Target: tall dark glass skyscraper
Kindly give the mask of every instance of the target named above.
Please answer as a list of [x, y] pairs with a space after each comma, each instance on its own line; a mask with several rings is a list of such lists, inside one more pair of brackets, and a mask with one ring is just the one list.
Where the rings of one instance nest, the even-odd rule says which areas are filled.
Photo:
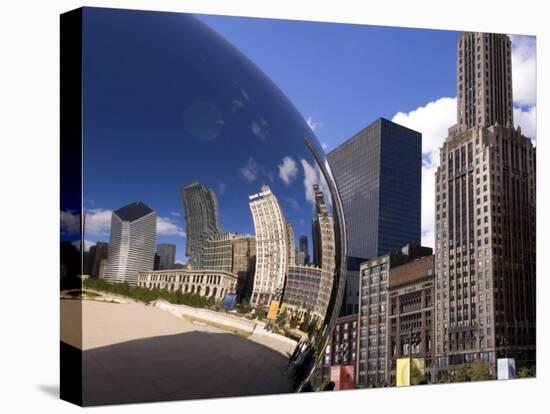
[[420, 245], [421, 237], [421, 134], [385, 119], [380, 118], [328, 154], [328, 160], [336, 182], [343, 206], [347, 237], [347, 255], [355, 257], [374, 258], [399, 249], [408, 243]]

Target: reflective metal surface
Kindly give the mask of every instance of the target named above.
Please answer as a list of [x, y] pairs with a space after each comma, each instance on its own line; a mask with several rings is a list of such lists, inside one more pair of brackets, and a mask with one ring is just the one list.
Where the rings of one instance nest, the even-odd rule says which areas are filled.
[[[147, 12], [89, 10], [84, 19], [84, 210], [94, 210], [106, 191], [115, 193], [108, 208], [115, 210], [138, 200], [157, 212], [157, 233], [159, 228], [159, 208], [170, 204], [172, 211], [181, 213], [181, 224], [185, 232], [176, 244], [177, 253], [185, 255], [187, 262], [185, 268], [164, 270], [140, 269], [136, 284], [139, 288], [164, 290], [213, 298], [218, 305], [210, 310], [226, 317], [255, 323], [256, 335], [263, 334], [264, 343], [283, 356], [270, 364], [261, 364], [261, 354], [248, 353], [233, 356], [250, 363], [235, 362], [235, 369], [257, 371], [239, 373], [263, 379], [263, 393], [282, 392], [280, 388], [269, 386], [276, 376], [285, 376], [291, 390], [298, 391], [304, 387], [322, 355], [339, 308], [345, 277], [342, 269], [345, 241], [341, 206], [324, 152], [305, 120], [273, 82], [233, 46], [194, 17], [183, 14]], [[213, 397], [259, 393], [245, 389], [233, 393], [222, 385], [198, 396]], [[232, 370], [231, 361], [213, 369], [211, 375], [225, 375], [217, 370]], [[196, 371], [183, 369], [180, 375], [192, 378]], [[107, 282], [124, 282], [115, 278], [111, 280], [107, 270]], [[174, 352], [157, 349], [150, 352]], [[113, 246], [113, 233], [108, 240]]]

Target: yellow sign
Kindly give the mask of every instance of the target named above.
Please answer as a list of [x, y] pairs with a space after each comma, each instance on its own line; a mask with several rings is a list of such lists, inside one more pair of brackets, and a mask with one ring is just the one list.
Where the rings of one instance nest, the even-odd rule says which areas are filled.
[[268, 312], [267, 319], [270, 320], [274, 320], [277, 316], [277, 315], [279, 308], [280, 302], [278, 301], [272, 301]]
[[424, 376], [425, 368], [425, 362], [423, 358], [398, 358], [396, 366], [396, 386], [403, 386], [416, 385], [418, 382], [418, 376]]
[[400, 358], [395, 362], [397, 362], [396, 367], [396, 387], [406, 386], [410, 386], [410, 368], [411, 362], [410, 358]]

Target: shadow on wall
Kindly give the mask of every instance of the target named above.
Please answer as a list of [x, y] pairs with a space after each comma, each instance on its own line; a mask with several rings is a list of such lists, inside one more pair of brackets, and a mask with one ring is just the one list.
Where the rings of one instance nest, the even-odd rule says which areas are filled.
[[282, 370], [288, 359], [280, 353], [236, 335], [224, 333], [207, 333], [195, 331], [191, 332], [136, 340], [83, 351], [83, 406], [211, 398], [288, 393], [293, 392], [292, 379], [283, 375]]

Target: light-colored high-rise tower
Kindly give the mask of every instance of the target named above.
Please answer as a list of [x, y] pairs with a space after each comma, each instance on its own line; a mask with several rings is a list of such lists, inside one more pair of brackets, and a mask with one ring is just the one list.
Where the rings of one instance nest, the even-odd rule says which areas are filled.
[[249, 204], [253, 218], [256, 237], [256, 260], [254, 282], [251, 303], [255, 305], [269, 305], [272, 300], [279, 299], [283, 289], [288, 262], [288, 242], [287, 238], [288, 231], [282, 211], [276, 197], [272, 193], [269, 187], [264, 185], [259, 193], [249, 196]]
[[457, 46], [457, 79], [458, 109], [457, 124], [449, 128], [449, 133], [440, 151], [440, 164], [436, 172], [435, 205], [436, 320], [435, 327], [436, 365], [438, 380], [446, 378], [462, 364], [478, 358], [489, 362], [494, 370], [497, 357], [512, 357], [516, 359], [516, 367], [533, 367], [535, 363], [535, 236], [536, 223], [535, 208], [535, 180], [536, 172], [535, 149], [530, 139], [522, 135], [520, 128], [513, 128], [512, 107], [511, 57], [510, 39], [505, 35], [474, 33], [465, 33], [460, 36]]
[[458, 42], [457, 53], [457, 103], [458, 125], [461, 130], [465, 130], [478, 126], [488, 127], [497, 123], [504, 126], [513, 124], [512, 103], [511, 48], [511, 42], [507, 35], [468, 32], [462, 34]]
[[321, 319], [325, 317], [331, 295], [335, 274], [335, 244], [334, 223], [333, 218], [330, 214], [326, 205], [323, 193], [317, 184], [313, 186], [315, 195], [316, 205], [316, 216], [313, 221], [312, 226], [315, 265], [322, 269], [321, 277], [315, 310], [315, 312]]
[[137, 285], [138, 271], [153, 271], [156, 248], [156, 212], [142, 202], [133, 202], [112, 212], [110, 241], [108, 251], [107, 268], [105, 274], [105, 278], [108, 282], [115, 283], [127, 282], [131, 285]]

